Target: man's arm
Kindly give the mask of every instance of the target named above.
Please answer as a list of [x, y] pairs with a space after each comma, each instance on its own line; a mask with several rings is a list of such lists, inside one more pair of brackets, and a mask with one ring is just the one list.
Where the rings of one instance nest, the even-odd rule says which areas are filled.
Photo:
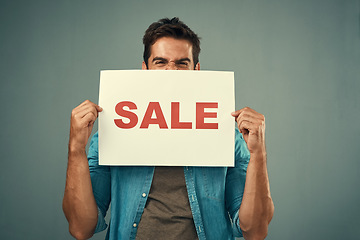
[[245, 239], [263, 239], [267, 236], [268, 227], [273, 215], [274, 207], [270, 192], [266, 161], [265, 136], [265, 119], [263, 115], [258, 113], [250, 108], [244, 108], [231, 114], [236, 118], [239, 130], [243, 135], [244, 139], [247, 144], [250, 154], [250, 159], [247, 170], [245, 186], [242, 202], [239, 211], [239, 222]]
[[72, 111], [70, 127], [68, 162], [65, 191], [63, 201], [63, 210], [69, 223], [69, 232], [77, 239], [88, 239], [93, 235], [97, 222], [98, 212], [96, 202], [93, 194], [88, 161], [86, 155], [85, 148], [93, 127], [93, 125], [98, 115], [98, 112], [102, 111], [102, 108], [88, 100], [86, 100]]

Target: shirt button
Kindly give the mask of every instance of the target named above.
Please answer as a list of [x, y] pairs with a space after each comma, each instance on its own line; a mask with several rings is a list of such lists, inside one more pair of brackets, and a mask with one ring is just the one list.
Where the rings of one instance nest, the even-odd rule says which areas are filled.
[[142, 197], [146, 197], [146, 193], [142, 193]]
[[133, 225], [134, 228], [138, 226], [137, 225], [135, 222]]

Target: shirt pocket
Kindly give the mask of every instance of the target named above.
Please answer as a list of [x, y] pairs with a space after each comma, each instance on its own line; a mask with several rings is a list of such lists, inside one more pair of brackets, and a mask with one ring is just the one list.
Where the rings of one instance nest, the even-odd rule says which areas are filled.
[[224, 201], [225, 199], [225, 188], [226, 172], [226, 168], [222, 167], [204, 167], [202, 168], [201, 169], [201, 177], [202, 181], [201, 185], [203, 189], [205, 196], [208, 198], [219, 201]]

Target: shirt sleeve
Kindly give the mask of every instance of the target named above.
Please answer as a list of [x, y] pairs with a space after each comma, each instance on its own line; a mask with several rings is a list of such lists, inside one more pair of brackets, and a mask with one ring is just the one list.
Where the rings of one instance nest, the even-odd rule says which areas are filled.
[[106, 213], [109, 207], [111, 197], [110, 170], [108, 166], [100, 166], [98, 163], [98, 133], [95, 133], [91, 140], [89, 149], [88, 154], [88, 161], [90, 173], [93, 192], [97, 204], [98, 210], [98, 220], [96, 228], [95, 233], [105, 230], [107, 226], [105, 219]]
[[227, 171], [226, 182], [226, 206], [230, 216], [232, 220], [233, 229], [233, 233], [235, 237], [242, 237], [242, 232], [240, 228], [239, 221], [239, 210], [242, 200], [244, 191], [246, 176], [247, 167], [250, 159], [250, 153], [248, 149], [245, 141], [242, 135], [236, 127], [235, 134], [235, 151], [234, 155], [235, 161], [235, 167], [229, 167]]

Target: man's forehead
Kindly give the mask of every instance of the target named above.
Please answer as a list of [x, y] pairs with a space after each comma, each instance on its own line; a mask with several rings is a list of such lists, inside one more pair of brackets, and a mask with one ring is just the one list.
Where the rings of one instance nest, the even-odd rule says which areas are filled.
[[191, 42], [185, 39], [177, 39], [169, 37], [164, 37], [160, 38], [151, 45], [151, 49], [155, 48], [156, 50], [165, 49], [175, 49], [175, 47], [178, 51], [180, 49], [186, 51], [192, 50], [192, 46]]
[[170, 57], [183, 58], [188, 58], [192, 59], [192, 45], [190, 41], [183, 39], [177, 39], [170, 37], [163, 37], [158, 39], [155, 43], [151, 45], [150, 51], [152, 57], [161, 57], [166, 58]]

